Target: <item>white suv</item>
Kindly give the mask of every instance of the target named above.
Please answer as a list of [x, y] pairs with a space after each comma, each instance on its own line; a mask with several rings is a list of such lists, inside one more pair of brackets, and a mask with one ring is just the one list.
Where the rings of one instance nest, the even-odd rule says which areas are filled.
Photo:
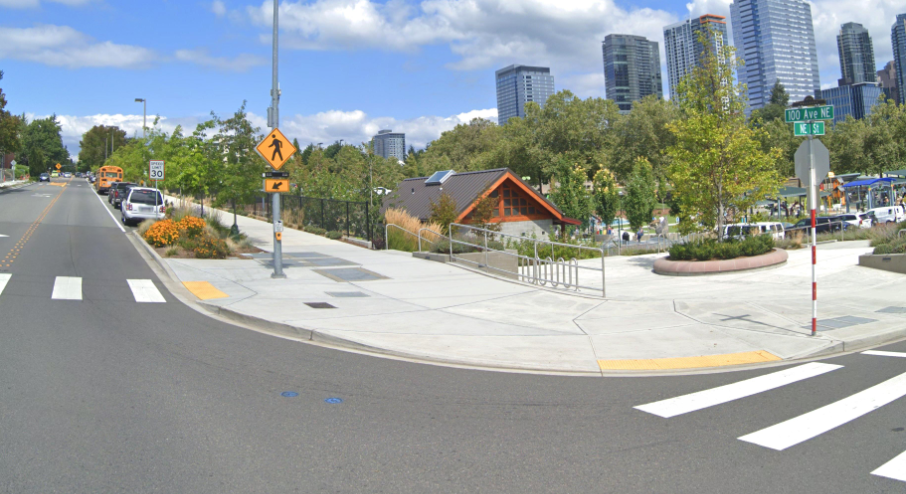
[[906, 218], [906, 211], [904, 211], [904, 207], [900, 205], [873, 208], [867, 211], [867, 213], [873, 220], [873, 224], [898, 223], [904, 221]]
[[121, 203], [122, 222], [127, 225], [137, 223], [146, 219], [162, 220], [165, 216], [166, 208], [162, 196], [158, 190], [152, 188], [138, 187], [129, 188], [129, 194]]

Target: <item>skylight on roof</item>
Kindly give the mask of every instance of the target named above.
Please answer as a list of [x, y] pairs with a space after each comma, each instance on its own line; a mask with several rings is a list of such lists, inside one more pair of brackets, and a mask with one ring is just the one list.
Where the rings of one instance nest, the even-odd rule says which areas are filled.
[[456, 173], [454, 170], [447, 170], [443, 171], [438, 171], [433, 174], [425, 181], [425, 185], [441, 185], [445, 181], [451, 176]]

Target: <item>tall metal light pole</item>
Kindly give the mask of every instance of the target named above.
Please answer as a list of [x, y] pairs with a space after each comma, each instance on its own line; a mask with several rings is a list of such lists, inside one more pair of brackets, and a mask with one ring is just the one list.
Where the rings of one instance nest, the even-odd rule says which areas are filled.
[[140, 98], [135, 98], [135, 102], [139, 102], [143, 103], [143, 140], [146, 136], [146, 99]]
[[[279, 128], [279, 100], [280, 94], [278, 82], [278, 21], [279, 11], [278, 0], [273, 0], [273, 43], [272, 66], [272, 88], [271, 92], [272, 100], [272, 105], [269, 111], [269, 123], [272, 130]], [[282, 266], [282, 240], [278, 238], [278, 232], [282, 232], [281, 207], [281, 194], [277, 193], [272, 193], [272, 210], [274, 247], [273, 254], [274, 273], [272, 274], [272, 278], [286, 278]]]

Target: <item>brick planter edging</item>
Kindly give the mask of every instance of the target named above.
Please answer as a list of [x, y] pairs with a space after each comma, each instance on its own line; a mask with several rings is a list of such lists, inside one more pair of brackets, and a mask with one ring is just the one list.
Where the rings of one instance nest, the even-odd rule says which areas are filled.
[[784, 249], [775, 249], [768, 253], [752, 257], [741, 257], [736, 259], [703, 261], [672, 261], [667, 257], [660, 258], [655, 261], [653, 271], [658, 274], [680, 276], [690, 276], [714, 274], [752, 270], [773, 266], [785, 263], [789, 257]]

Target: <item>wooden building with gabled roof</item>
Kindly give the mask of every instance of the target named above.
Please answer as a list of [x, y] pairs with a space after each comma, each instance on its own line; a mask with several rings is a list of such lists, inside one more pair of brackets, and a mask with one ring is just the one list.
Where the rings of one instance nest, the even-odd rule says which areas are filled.
[[430, 177], [410, 178], [399, 183], [394, 192], [384, 197], [382, 211], [392, 207], [400, 208], [426, 222], [431, 213], [431, 202], [437, 203], [445, 192], [455, 201], [457, 209], [457, 223], [469, 224], [479, 201], [489, 196], [497, 199], [497, 206], [490, 221], [501, 224], [501, 232], [513, 235], [550, 234], [555, 225], [579, 225], [580, 221], [566, 217], [559, 208], [507, 168], [459, 173], [450, 170], [438, 172]]

